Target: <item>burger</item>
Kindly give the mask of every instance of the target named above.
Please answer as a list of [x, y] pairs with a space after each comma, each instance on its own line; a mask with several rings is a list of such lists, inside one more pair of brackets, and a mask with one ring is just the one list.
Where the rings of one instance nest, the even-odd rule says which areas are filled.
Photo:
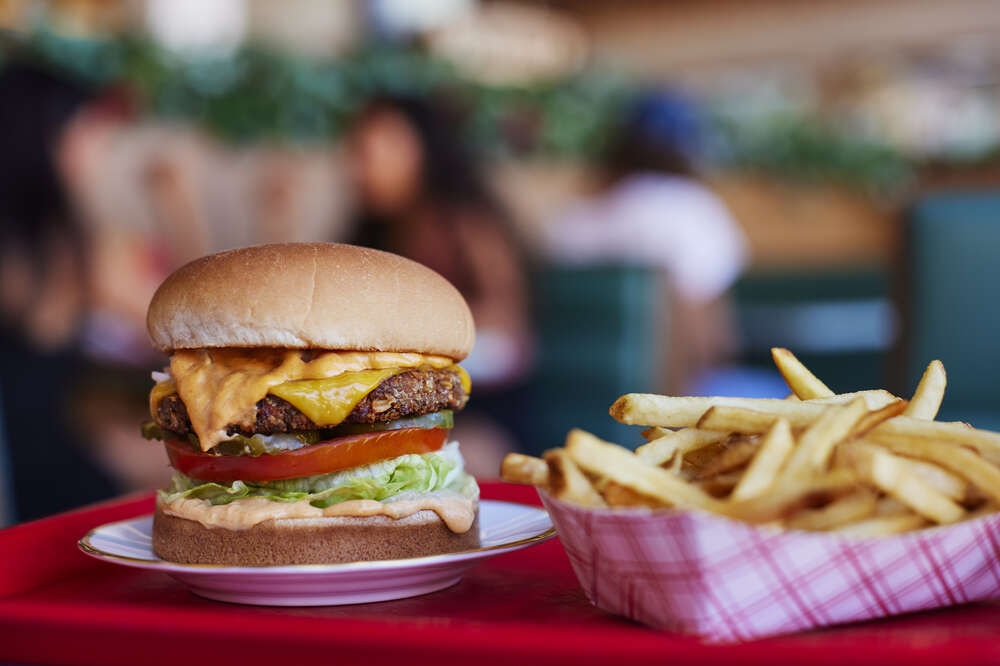
[[322, 243], [294, 243], [243, 248], [197, 259], [171, 274], [153, 295], [146, 320], [151, 340], [169, 355], [169, 367], [155, 374], [150, 399], [151, 421], [143, 426], [144, 437], [163, 441], [174, 478], [158, 495], [153, 524], [153, 549], [158, 556], [174, 562], [258, 566], [392, 559], [466, 550], [478, 546], [478, 486], [465, 471], [458, 443], [449, 439], [455, 413], [466, 405], [470, 389], [468, 374], [456, 364], [468, 355], [474, 342], [473, 320], [466, 302], [454, 287], [434, 271], [397, 255], [349, 245]]

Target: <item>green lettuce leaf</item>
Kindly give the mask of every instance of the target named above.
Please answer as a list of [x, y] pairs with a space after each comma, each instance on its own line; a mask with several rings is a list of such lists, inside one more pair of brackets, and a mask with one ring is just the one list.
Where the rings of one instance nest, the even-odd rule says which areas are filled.
[[266, 482], [235, 481], [230, 483], [203, 482], [176, 472], [169, 488], [160, 492], [161, 500], [171, 502], [179, 498], [195, 498], [207, 500], [214, 505], [224, 504], [246, 497], [262, 497], [273, 501], [292, 502], [307, 499], [313, 506], [324, 508], [343, 501], [362, 499], [389, 501], [404, 496], [440, 491], [455, 492], [471, 498], [479, 494], [473, 478], [464, 473], [464, 462], [459, 452], [457, 442], [450, 442], [436, 452], [421, 455], [410, 454], [372, 464], [322, 475]]

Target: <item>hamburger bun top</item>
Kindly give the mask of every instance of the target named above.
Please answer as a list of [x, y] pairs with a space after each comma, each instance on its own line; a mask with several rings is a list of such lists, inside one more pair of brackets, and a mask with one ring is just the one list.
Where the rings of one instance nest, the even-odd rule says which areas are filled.
[[155, 292], [147, 312], [147, 327], [153, 342], [163, 350], [230, 347], [265, 347], [363, 351], [414, 352], [441, 355], [460, 360], [468, 355], [474, 343], [474, 323], [468, 306], [456, 288], [433, 270], [401, 256], [361, 247], [331, 243], [290, 243], [248, 247], [210, 255], [191, 262], [171, 274]]

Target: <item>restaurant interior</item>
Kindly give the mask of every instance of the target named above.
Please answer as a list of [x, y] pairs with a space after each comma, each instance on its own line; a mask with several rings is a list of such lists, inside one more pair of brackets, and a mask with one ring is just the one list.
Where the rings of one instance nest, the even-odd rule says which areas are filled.
[[771, 363], [771, 347], [787, 347], [836, 392], [882, 387], [909, 396], [929, 361], [943, 360], [950, 380], [940, 418], [1000, 430], [1000, 397], [988, 374], [1000, 365], [1000, 311], [994, 303], [1000, 273], [1000, 16], [992, 2], [725, 0], [653, 2], [418, 0], [213, 0], [0, 0], [0, 505], [0, 527], [165, 483], [170, 473], [162, 447], [142, 439], [139, 424], [149, 419], [150, 374], [167, 362], [145, 333], [146, 306], [160, 282], [175, 269], [204, 254], [260, 243], [325, 240], [363, 244], [412, 257], [450, 278], [469, 302], [477, 323], [477, 345], [463, 365], [472, 376], [472, 398], [455, 429], [471, 471], [495, 479], [504, 454], [558, 447], [574, 425], [632, 449], [642, 441], [636, 428], [615, 423], [606, 410], [624, 392], [785, 398], [789, 391]]

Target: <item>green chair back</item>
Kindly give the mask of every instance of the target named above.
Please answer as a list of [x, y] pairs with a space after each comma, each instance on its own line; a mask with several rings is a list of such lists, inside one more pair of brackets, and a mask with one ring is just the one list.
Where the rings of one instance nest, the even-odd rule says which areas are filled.
[[1000, 370], [1000, 308], [996, 299], [1000, 282], [1000, 192], [970, 192], [935, 193], [915, 205], [909, 215], [907, 230], [907, 258], [910, 269], [906, 359], [908, 386], [915, 386], [928, 362], [938, 357], [944, 363], [948, 374], [948, 386], [940, 418], [967, 420], [981, 427], [1000, 429], [1000, 390], [997, 386], [997, 374]]
[[741, 361], [747, 365], [769, 370], [774, 370], [770, 347], [781, 346], [791, 349], [803, 363], [835, 391], [841, 392], [888, 386], [886, 374], [888, 353], [894, 340], [895, 312], [889, 296], [889, 272], [883, 267], [870, 264], [829, 268], [753, 271], [742, 277], [734, 286], [732, 293], [741, 339]]
[[532, 442], [525, 443], [536, 452], [562, 445], [567, 432], [574, 427], [583, 428], [605, 439], [631, 447], [638, 443], [638, 430], [617, 423], [608, 414], [609, 405], [622, 393], [652, 391], [668, 341], [656, 339], [664, 300], [656, 273], [642, 267], [609, 265], [593, 267], [550, 267], [540, 272], [535, 281], [536, 324], [539, 336], [536, 377], [533, 383]]

